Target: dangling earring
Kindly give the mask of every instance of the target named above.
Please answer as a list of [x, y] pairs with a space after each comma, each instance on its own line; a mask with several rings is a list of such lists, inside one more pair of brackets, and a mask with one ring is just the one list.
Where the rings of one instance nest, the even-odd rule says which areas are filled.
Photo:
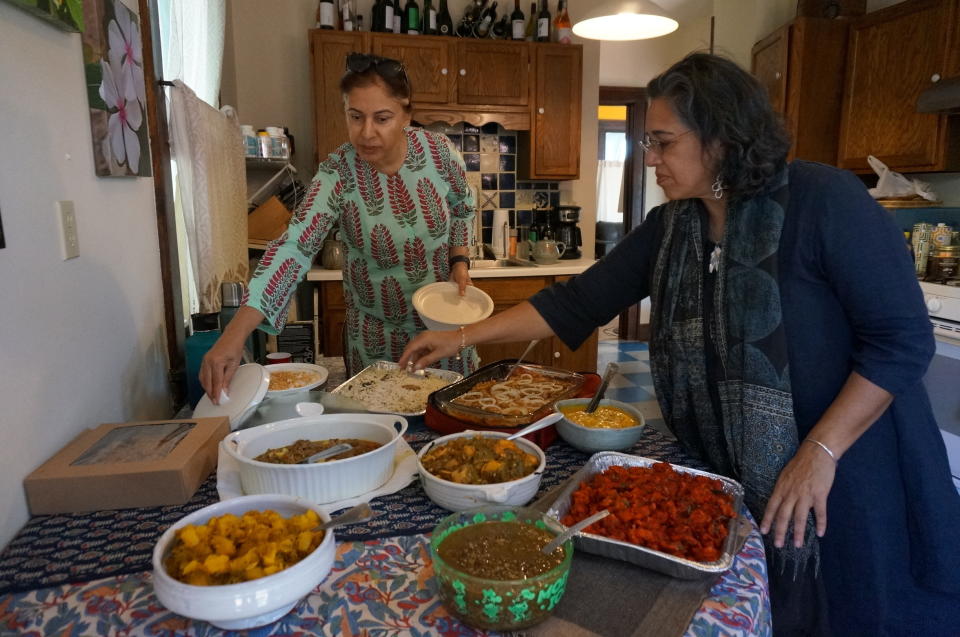
[[711, 187], [713, 194], [714, 198], [718, 200], [722, 199], [724, 192], [725, 186], [721, 179], [719, 173], [716, 178]]

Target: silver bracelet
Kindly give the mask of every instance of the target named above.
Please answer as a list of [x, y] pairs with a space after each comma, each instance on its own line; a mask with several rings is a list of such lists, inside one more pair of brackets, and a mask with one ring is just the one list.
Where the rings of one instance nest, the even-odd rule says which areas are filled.
[[817, 445], [826, 452], [833, 461], [837, 464], [837, 458], [833, 451], [823, 443], [817, 440], [808, 437], [804, 439], [804, 442], [809, 442]]

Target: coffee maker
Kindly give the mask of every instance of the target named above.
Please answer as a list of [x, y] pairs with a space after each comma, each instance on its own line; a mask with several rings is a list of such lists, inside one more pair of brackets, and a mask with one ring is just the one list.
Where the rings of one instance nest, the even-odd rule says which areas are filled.
[[580, 248], [582, 244], [581, 233], [578, 225], [581, 207], [573, 205], [560, 205], [555, 208], [553, 217], [555, 218], [555, 239], [565, 245], [566, 249], [561, 258], [565, 260], [570, 259], [578, 259], [582, 256]]

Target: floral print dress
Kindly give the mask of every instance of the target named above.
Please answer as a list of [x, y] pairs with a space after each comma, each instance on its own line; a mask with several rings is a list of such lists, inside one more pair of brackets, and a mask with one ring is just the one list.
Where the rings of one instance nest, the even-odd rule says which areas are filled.
[[[389, 176], [376, 170], [347, 143], [340, 147], [321, 163], [304, 199], [292, 217], [286, 233], [271, 243], [255, 271], [245, 303], [266, 316], [259, 329], [271, 334], [279, 333], [285, 323], [290, 299], [331, 230], [338, 226], [345, 245], [343, 278], [346, 312], [344, 359], [351, 374], [378, 360], [397, 360], [414, 334], [426, 328], [410, 302], [413, 292], [427, 283], [449, 280], [449, 247], [470, 245], [475, 201], [467, 184], [464, 161], [446, 136], [420, 129], [407, 128], [407, 157], [397, 174]], [[469, 347], [460, 359], [443, 359], [438, 366], [469, 375], [479, 366], [475, 350]]]

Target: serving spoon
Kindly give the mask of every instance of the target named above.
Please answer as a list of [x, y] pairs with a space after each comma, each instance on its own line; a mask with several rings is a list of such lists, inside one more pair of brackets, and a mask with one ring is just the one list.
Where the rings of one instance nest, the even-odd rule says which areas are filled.
[[347, 443], [340, 443], [306, 458], [297, 464], [310, 464], [315, 463], [330, 457], [335, 456], [350, 450], [353, 448], [351, 444]]
[[311, 529], [311, 531], [323, 530], [327, 530], [346, 525], [354, 524], [366, 521], [380, 514], [373, 510], [368, 503], [361, 503], [349, 509], [343, 513]]
[[609, 515], [610, 511], [605, 509], [590, 516], [567, 528], [565, 531], [558, 535], [541, 549], [542, 553], [549, 555], [565, 542], [572, 537], [591, 524]]
[[595, 411], [607, 388], [611, 379], [619, 370], [619, 365], [614, 362], [609, 362], [606, 368], [600, 385], [593, 397], [584, 410], [585, 413], [589, 414]]
[[518, 366], [521, 364], [524, 359], [536, 345], [539, 341], [539, 339], [532, 339], [522, 354], [518, 358], [516, 362], [510, 367], [506, 375], [504, 376], [503, 380], [508, 380]]
[[562, 419], [563, 415], [561, 412], [553, 412], [547, 415], [515, 433], [507, 437], [507, 440], [513, 440], [549, 426]]

